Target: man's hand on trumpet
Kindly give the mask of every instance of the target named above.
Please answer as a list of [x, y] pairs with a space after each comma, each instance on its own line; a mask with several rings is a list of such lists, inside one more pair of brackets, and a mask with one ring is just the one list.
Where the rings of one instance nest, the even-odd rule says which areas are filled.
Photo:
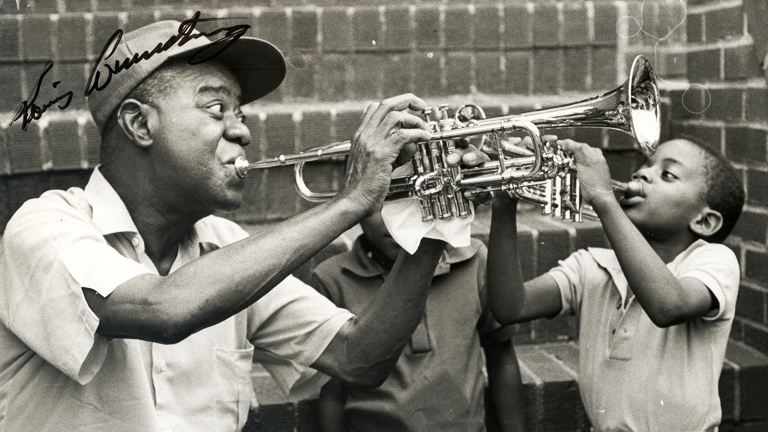
[[[370, 104], [364, 114], [361, 125], [353, 137], [348, 159], [346, 181], [342, 191], [337, 197], [347, 197], [370, 214], [380, 206], [387, 194], [393, 169], [410, 161], [416, 151], [416, 143], [428, 141], [430, 137], [429, 127], [423, 119], [414, 113], [422, 111], [427, 105], [423, 100], [411, 94], [404, 94]], [[465, 141], [458, 144], [456, 151], [447, 157], [449, 165], [477, 166], [489, 160], [489, 157]]]

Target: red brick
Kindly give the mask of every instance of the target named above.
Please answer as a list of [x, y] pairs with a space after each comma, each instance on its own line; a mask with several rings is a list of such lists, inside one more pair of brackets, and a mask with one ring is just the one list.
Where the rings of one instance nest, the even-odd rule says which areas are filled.
[[685, 52], [660, 52], [657, 74], [666, 78], [664, 79], [679, 78], [685, 78], [687, 75], [687, 56]]
[[413, 56], [414, 76], [414, 82], [413, 86], [421, 97], [427, 97], [441, 95], [441, 91], [442, 87], [441, 78], [442, 73], [441, 68], [441, 54], [437, 53], [417, 53]]
[[93, 9], [92, 5], [91, 0], [67, 0], [64, 5], [65, 9], [64, 12], [91, 12]]
[[317, 14], [314, 9], [307, 10], [301, 9], [293, 10], [292, 17], [292, 46], [294, 49], [309, 50], [313, 50], [317, 49], [317, 39], [318, 31]]
[[467, 6], [450, 6], [445, 9], [444, 16], [445, 40], [445, 47], [449, 49], [458, 49], [469, 48], [472, 44], [472, 33], [471, 31], [472, 17]]
[[16, 16], [0, 16], [0, 61], [16, 61], [20, 59], [19, 22]]
[[564, 3], [563, 8], [563, 45], [585, 45], [588, 41], [588, 23], [586, 9], [582, 4], [576, 3]]
[[353, 45], [351, 17], [347, 13], [347, 8], [327, 8], [323, 10], [321, 21], [322, 21], [322, 42], [324, 51], [350, 51]]
[[768, 205], [768, 186], [768, 172], [754, 170], [749, 168], [747, 171], [747, 193], [748, 201], [754, 204], [761, 205]]
[[499, 53], [489, 52], [479, 52], [475, 54], [476, 68], [476, 85], [478, 93], [495, 94], [502, 94], [507, 92], [504, 85], [504, 75], [501, 68], [502, 58]]
[[365, 7], [355, 8], [353, 19], [353, 37], [355, 49], [362, 51], [371, 51], [378, 50], [382, 39], [382, 27], [378, 8]]
[[[764, 354], [768, 354], [768, 331], [764, 327], [755, 325], [751, 322], [743, 319], [742, 324], [744, 337], [743, 342], [749, 346], [755, 348]], [[764, 403], [765, 397], [753, 401], [743, 398], [744, 405], [749, 404], [752, 412], [749, 413], [755, 417], [764, 416]], [[742, 418], [749, 419], [744, 413], [745, 406], [742, 409]], [[742, 379], [742, 385], [748, 380]]]
[[504, 8], [504, 44], [506, 48], [525, 48], [533, 46], [533, 18], [525, 4], [507, 4]]
[[446, 83], [445, 94], [450, 95], [459, 94], [463, 95], [471, 93], [470, 87], [472, 84], [472, 60], [470, 55], [465, 53], [449, 53], [446, 58], [445, 69]]
[[582, 91], [587, 90], [587, 79], [589, 76], [589, 64], [588, 60], [589, 50], [586, 48], [572, 48], [564, 50], [563, 86], [563, 90], [568, 91]]
[[[669, 92], [668, 95], [671, 102], [671, 117], [677, 120], [682, 120], [703, 117], [702, 113], [710, 101], [709, 93], [704, 91], [703, 87], [696, 85], [690, 87], [685, 90], [674, 90]], [[705, 102], [705, 94], [706, 96], [706, 105]]]
[[86, 21], [84, 15], [61, 15], [58, 20], [58, 27], [55, 39], [57, 56], [59, 60], [87, 60], [88, 56], [86, 46]]
[[732, 235], [740, 237], [745, 240], [760, 243], [765, 243], [768, 227], [768, 216], [746, 210], [744, 210], [732, 232]]
[[745, 105], [745, 117], [747, 121], [765, 121], [768, 117], [768, 91], [764, 88], [760, 88], [756, 89], [745, 89], [746, 96]]
[[686, 30], [687, 40], [690, 43], [697, 43], [704, 42], [703, 15], [704, 14], [693, 14], [689, 13], [687, 16]]
[[12, 174], [17, 174], [39, 172], [42, 170], [42, 165], [40, 139], [40, 131], [35, 121], [27, 126], [27, 131], [21, 130], [21, 123], [17, 122], [6, 129], [6, 134], [8, 141], [8, 152], [11, 165], [11, 170]]
[[766, 158], [766, 130], [755, 129], [744, 127], [726, 127], [725, 131], [726, 151], [726, 155], [730, 160], [765, 162]]
[[488, 49], [497, 49], [501, 47], [502, 38], [501, 33], [501, 22], [500, 9], [495, 5], [477, 5], [475, 12], [471, 17], [474, 36], [473, 37], [473, 45], [475, 48]]
[[705, 19], [706, 39], [707, 43], [715, 43], [721, 40], [737, 38], [742, 36], [744, 24], [743, 19], [743, 11], [740, 5], [735, 7], [715, 9], [705, 13]]
[[406, 50], [410, 48], [413, 42], [414, 34], [411, 24], [411, 18], [409, 8], [405, 5], [401, 6], [387, 6], [385, 13], [386, 31], [384, 36], [383, 45], [387, 50]]
[[49, 14], [62, 12], [58, 8], [58, 4], [57, 0], [35, 0], [34, 4], [36, 13], [42, 13]]
[[296, 152], [295, 141], [296, 128], [291, 113], [271, 113], [267, 118], [264, 130], [266, 145], [266, 151], [271, 157], [275, 157], [281, 154], [291, 154]]
[[753, 45], [748, 46], [743, 46], [724, 49], [724, 75], [726, 80], [734, 80], [752, 78], [762, 78], [763, 72], [760, 67], [760, 63], [757, 59]]
[[304, 150], [329, 144], [334, 140], [331, 134], [331, 116], [329, 111], [325, 110], [307, 111], [302, 113], [302, 119], [300, 127], [300, 150]]
[[[740, 369], [739, 373], [741, 397], [741, 421], [766, 419], [765, 402], [768, 398], [768, 361], [764, 354], [768, 345], [768, 329], [761, 326], [745, 325], [745, 335], [749, 338], [744, 342], [763, 353], [761, 353], [741, 344], [729, 343], [726, 354], [728, 359], [739, 365]], [[750, 339], [758, 344], [753, 345], [750, 343]]]
[[710, 49], [706, 50], [689, 52], [687, 61], [688, 67], [688, 79], [692, 82], [703, 82], [716, 81], [720, 79], [720, 49]]
[[739, 288], [739, 290], [736, 307], [736, 313], [741, 316], [749, 318], [762, 323], [766, 323], [766, 293], [764, 289], [756, 288], [742, 284]]
[[558, 18], [559, 12], [556, 4], [552, 3], [538, 3], [534, 9], [533, 20], [533, 44], [537, 47], [554, 47], [560, 45], [560, 22]]
[[322, 62], [319, 75], [323, 77], [318, 81], [318, 89], [321, 100], [326, 100], [330, 101], [339, 100], [344, 100], [347, 96], [347, 73], [346, 69], [350, 63], [348, 55], [341, 55], [331, 54], [322, 56]]
[[563, 51], [559, 49], [554, 49], [550, 50], [544, 49], [534, 50], [534, 64], [533, 68], [534, 86], [534, 93], [557, 94], [562, 88], [563, 56]]
[[665, 2], [659, 4], [660, 10], [660, 29], [665, 41], [670, 44], [677, 43], [684, 43], [687, 41], [686, 36], [686, 25], [690, 23], [687, 16], [687, 9], [683, 3], [679, 2]]
[[[125, 32], [129, 32], [144, 26], [155, 22], [155, 19], [153, 11], [146, 10], [144, 11], [132, 11], [127, 14], [127, 22], [125, 26]], [[103, 30], [104, 35], [102, 39], [105, 43], [107, 39], [118, 27], [108, 27]], [[96, 48], [100, 50], [104, 43], [100, 43]]]
[[[128, 0], [130, 1], [132, 6], [137, 9], [144, 8], [154, 8], [156, 7], [159, 0]], [[100, 0], [100, 3], [106, 3], [106, 1], [104, 0]], [[221, 2], [221, 0], [218, 1]]]
[[0, 111], [7, 112], [15, 112], [17, 108], [22, 101], [27, 99], [28, 94], [22, 94], [21, 87], [21, 66], [10, 64], [0, 64], [0, 86], [3, 90], [0, 94]]
[[361, 124], [363, 114], [363, 110], [346, 110], [338, 112], [335, 123], [336, 132], [335, 140], [340, 141], [351, 140]]
[[310, 54], [303, 54], [298, 52], [294, 52], [287, 56], [287, 60], [289, 67], [286, 77], [286, 83], [281, 86], [286, 88], [292, 96], [304, 98], [314, 98], [316, 92], [315, 88], [316, 72], [318, 56]]
[[612, 47], [594, 48], [592, 52], [592, 90], [611, 90], [615, 88], [617, 84], [616, 71], [616, 50]]
[[506, 76], [505, 80], [506, 93], [530, 95], [532, 91], [532, 54], [528, 52], [511, 52], [506, 54], [505, 72]]
[[615, 3], [611, 2], [595, 2], [594, 9], [594, 43], [601, 45], [616, 45], [617, 31], [616, 27], [617, 21], [617, 7]]
[[296, 214], [298, 202], [301, 199], [295, 191], [294, 171], [292, 167], [282, 167], [270, 168], [266, 175], [266, 184], [271, 192], [266, 194], [268, 204], [266, 216], [269, 220], [281, 220], [286, 219]]
[[253, 28], [255, 36], [266, 40], [272, 43], [285, 52], [290, 46], [290, 35], [288, 31], [288, 20], [286, 10], [282, 9], [264, 9], [256, 19], [257, 24]]
[[[85, 98], [82, 91], [85, 85], [87, 79], [85, 63], [59, 63], [54, 65], [51, 71], [52, 75], [49, 82], [46, 76], [47, 89], [46, 94], [51, 94], [51, 100], [63, 95], [71, 90], [73, 94], [72, 98], [67, 110], [82, 109], [87, 109]], [[62, 82], [54, 89], [52, 87], [52, 83], [56, 81]], [[52, 106], [49, 112], [57, 112], [59, 110]]]
[[[6, 134], [7, 127], [2, 127], [0, 130], [0, 176], [11, 175], [11, 165], [8, 140]], [[7, 220], [2, 219], [2, 213], [5, 208], [3, 197], [7, 194], [3, 187], [3, 182], [0, 177], [0, 233]]]
[[765, 262], [768, 262], [768, 254], [761, 252], [750, 250], [746, 250], [745, 261], [744, 268], [745, 266], [745, 277], [763, 283], [768, 283], [768, 267]]
[[385, 63], [384, 68], [382, 87], [383, 97], [388, 97], [405, 93], [412, 92], [411, 84], [412, 82], [412, 65], [412, 57], [408, 55], [389, 55]]
[[78, 134], [78, 125], [76, 121], [72, 120], [64, 121], [53, 121], [49, 123], [44, 132], [44, 133], [54, 170], [68, 170], [81, 168], [81, 162], [82, 158], [80, 146], [80, 138]]
[[25, 16], [22, 22], [22, 55], [25, 60], [49, 60], [53, 58], [51, 40], [52, 23], [48, 15], [41, 16], [35, 15], [30, 16]]
[[4, 15], [9, 14], [23, 14], [32, 12], [31, 4], [30, 0], [20, 0], [18, 8], [15, 1], [5, 1], [0, 3], [0, 14]]
[[415, 10], [416, 35], [417, 47], [420, 49], [435, 49], [440, 47], [440, 13], [438, 7], [420, 6]]
[[742, 118], [743, 92], [741, 89], [714, 89], [709, 90], [710, 100], [710, 104], [705, 113], [705, 117], [716, 119], [736, 120]]
[[[121, 28], [120, 20], [116, 13], [99, 13], [93, 15], [93, 42], [91, 45], [91, 56], [95, 58], [98, 56], [114, 33]], [[133, 20], [129, 18], [129, 28]], [[133, 18], [134, 14], [129, 17]]]
[[381, 56], [368, 54], [358, 54], [353, 57], [353, 75], [352, 90], [354, 99], [377, 99], [381, 97], [382, 83], [382, 73], [386, 59]]

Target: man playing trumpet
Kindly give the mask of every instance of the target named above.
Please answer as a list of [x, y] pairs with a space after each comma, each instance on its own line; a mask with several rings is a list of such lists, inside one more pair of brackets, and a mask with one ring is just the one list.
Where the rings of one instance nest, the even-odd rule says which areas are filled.
[[[84, 190], [50, 191], [24, 205], [9, 222], [0, 249], [0, 336], [3, 348], [0, 359], [0, 430], [37, 430], [182, 431], [239, 430], [246, 421], [251, 392], [250, 367], [253, 357], [263, 362], [280, 384], [289, 389], [305, 365], [352, 383], [371, 387], [382, 383], [419, 321], [433, 271], [411, 271], [436, 267], [444, 243], [427, 239], [410, 259], [398, 259], [390, 278], [364, 313], [357, 316], [337, 307], [289, 275], [292, 271], [349, 228], [378, 208], [387, 192], [393, 165], [409, 161], [412, 143], [429, 139], [425, 121], [407, 111], [423, 109], [424, 101], [412, 95], [402, 95], [369, 106], [353, 139], [345, 184], [335, 199], [277, 225], [259, 237], [250, 237], [234, 223], [212, 216], [215, 211], [236, 209], [241, 203], [244, 180], [235, 174], [234, 163], [252, 139], [239, 108], [278, 87], [286, 71], [283, 56], [271, 44], [254, 38], [240, 38], [216, 59], [191, 66], [188, 57], [209, 42], [201, 37], [163, 51], [120, 71], [89, 96], [89, 108], [102, 137], [101, 160]], [[174, 36], [181, 23], [165, 20], [125, 34], [113, 57], [128, 58]], [[472, 148], [456, 150], [459, 159], [480, 164], [486, 157]], [[418, 274], [406, 280], [398, 274]]]

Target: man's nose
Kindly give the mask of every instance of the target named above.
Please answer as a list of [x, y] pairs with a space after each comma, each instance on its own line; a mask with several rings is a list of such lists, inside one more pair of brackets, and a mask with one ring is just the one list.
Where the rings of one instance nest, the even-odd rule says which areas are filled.
[[234, 142], [242, 146], [247, 146], [251, 141], [251, 136], [249, 128], [243, 123], [233, 114], [228, 114], [224, 134], [224, 138], [229, 141]]

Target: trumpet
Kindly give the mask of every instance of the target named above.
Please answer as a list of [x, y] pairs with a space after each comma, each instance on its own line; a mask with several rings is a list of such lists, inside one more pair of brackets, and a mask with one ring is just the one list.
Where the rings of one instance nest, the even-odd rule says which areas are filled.
[[[551, 143], [543, 141], [540, 129], [571, 128], [603, 128], [619, 130], [634, 137], [647, 157], [655, 152], [660, 136], [659, 95], [653, 68], [645, 57], [639, 56], [633, 61], [628, 80], [616, 89], [588, 99], [551, 108], [487, 119], [481, 107], [473, 104], [461, 105], [450, 118], [447, 104], [438, 106], [437, 119], [432, 120], [433, 108], [426, 108], [423, 113], [431, 130], [429, 141], [417, 144], [417, 150], [411, 160], [412, 174], [391, 178], [387, 200], [417, 197], [421, 205], [421, 214], [424, 221], [471, 215], [470, 203], [464, 196], [464, 191], [488, 191], [501, 190], [543, 206], [543, 213], [577, 221], [582, 221], [582, 201], [572, 156]], [[293, 155], [285, 155], [252, 163], [240, 157], [234, 164], [238, 176], [245, 177], [248, 170], [293, 165], [298, 193], [307, 201], [323, 201], [334, 197], [335, 192], [313, 192], [306, 185], [303, 178], [304, 163], [348, 155], [351, 145], [350, 141], [343, 141]], [[447, 164], [447, 155], [455, 150], [456, 140], [482, 136], [482, 148], [489, 142], [496, 159], [478, 167], [468, 168], [452, 167]], [[501, 135], [520, 131], [532, 140], [531, 152], [510, 157], [505, 151]]]

